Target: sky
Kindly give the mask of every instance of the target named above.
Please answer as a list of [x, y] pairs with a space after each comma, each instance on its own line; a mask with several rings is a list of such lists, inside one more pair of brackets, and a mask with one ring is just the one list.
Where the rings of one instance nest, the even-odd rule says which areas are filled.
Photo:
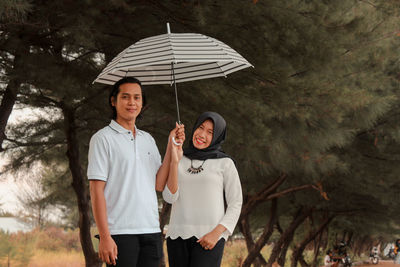
[[[16, 196], [32, 192], [30, 189], [32, 188], [25, 180], [29, 179], [30, 181], [40, 178], [41, 164], [34, 164], [28, 172], [20, 172], [17, 174], [6, 174], [0, 175], [0, 210], [14, 214], [21, 214], [22, 207]], [[8, 124], [11, 125], [23, 121], [33, 121], [39, 118], [47, 117], [50, 120], [58, 120], [56, 109], [51, 111], [42, 109], [27, 107], [14, 106], [14, 108], [9, 118]], [[56, 207], [51, 207], [47, 214], [47, 219], [51, 220], [55, 222], [59, 222], [62, 214], [61, 210]], [[0, 173], [2, 172], [3, 166], [10, 160], [4, 153], [0, 155]], [[0, 224], [5, 224], [5, 221], [0, 221]], [[0, 225], [0, 228], [7, 226], [5, 225]], [[51, 119], [48, 114], [51, 114]]]
[[[10, 174], [0, 175], [0, 208], [1, 210], [13, 213], [17, 212], [19, 208], [17, 197], [21, 184], [16, 181], [22, 177], [17, 178]], [[14, 124], [21, 120], [34, 120], [43, 115], [43, 111], [38, 109], [26, 108], [22, 108], [17, 106], [13, 110], [9, 118], [9, 124]], [[0, 155], [0, 173], [3, 168], [4, 164], [9, 160], [6, 155]]]
[[12, 177], [8, 176], [6, 178], [2, 177], [0, 179], [0, 204], [1, 204], [0, 208], [4, 211], [14, 213], [18, 211], [18, 201], [16, 197], [18, 190], [18, 185], [14, 182]]

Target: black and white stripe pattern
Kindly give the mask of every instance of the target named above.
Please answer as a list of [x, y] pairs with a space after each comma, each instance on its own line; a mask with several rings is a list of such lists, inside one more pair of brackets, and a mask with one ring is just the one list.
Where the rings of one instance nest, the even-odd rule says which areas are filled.
[[140, 80], [143, 85], [150, 84], [173, 84], [172, 65], [174, 63], [175, 83], [224, 76], [236, 71], [252, 66], [251, 64], [234, 50], [225, 44], [213, 38], [201, 34], [187, 33], [180, 34], [176, 33], [170, 33], [143, 39], [132, 45], [116, 56], [99, 75], [94, 82], [109, 84], [113, 84], [120, 79], [127, 76], [133, 76]]

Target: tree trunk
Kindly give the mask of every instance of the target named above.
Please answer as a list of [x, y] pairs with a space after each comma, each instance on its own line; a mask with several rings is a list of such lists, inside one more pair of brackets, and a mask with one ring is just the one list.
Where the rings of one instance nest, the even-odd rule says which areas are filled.
[[346, 244], [349, 246], [351, 246], [353, 237], [353, 233], [354, 235], [353, 231], [350, 231], [348, 234], [347, 241], [346, 239]]
[[327, 250], [329, 241], [329, 228], [327, 228], [325, 232], [326, 234], [326, 238], [324, 239], [323, 237], [322, 241], [323, 239], [323, 249], [324, 251]]
[[297, 262], [302, 258], [302, 255], [307, 245], [308, 244], [316, 238], [328, 225], [332, 220], [334, 216], [330, 216], [330, 217], [325, 218], [320, 225], [316, 230], [310, 230], [306, 238], [302, 240], [298, 247], [293, 250], [291, 265], [292, 267], [296, 267], [297, 266]]
[[343, 233], [341, 241], [342, 242], [344, 243], [346, 241], [347, 231], [345, 230], [343, 230]]
[[[239, 229], [244, 236], [248, 253], [253, 250], [255, 244], [254, 243], [252, 235], [250, 228], [249, 219], [249, 214], [272, 193], [275, 192], [278, 187], [283, 183], [287, 176], [283, 175], [281, 176], [265, 186], [264, 188], [254, 195], [251, 196], [247, 195], [244, 198], [244, 203], [242, 207], [242, 211], [240, 216], [238, 226], [239, 224]], [[259, 253], [257, 253], [256, 258], [252, 260], [254, 263], [254, 267], [258, 267], [266, 264], [264, 257]]]
[[242, 208], [241, 216], [245, 216], [249, 214], [261, 203], [262, 203], [267, 200], [267, 199], [271, 194], [276, 192], [277, 188], [284, 182], [286, 178], [286, 177], [285, 173], [272, 182], [268, 184], [262, 189], [254, 195], [249, 196], [249, 195], [246, 196]]
[[355, 254], [359, 256], [360, 256], [363, 249], [363, 244], [367, 242], [368, 237], [365, 235], [366, 236], [362, 236], [359, 240], [358, 238], [358, 241], [356, 245], [355, 244], [353, 250], [354, 254]]
[[[9, 81], [3, 96], [0, 107], [0, 152], [3, 151], [2, 145], [4, 140], [6, 139], [5, 131], [8, 121], [10, 115], [17, 98], [17, 96], [21, 82], [19, 76], [16, 74], [12, 73]], [[13, 71], [18, 70], [22, 67], [23, 61], [20, 54], [16, 54], [14, 60], [14, 66]]]
[[[252, 247], [250, 250], [248, 245], [248, 254], [244, 261], [242, 265], [242, 267], [250, 267], [254, 260], [255, 262], [256, 258], [258, 258], [262, 257], [260, 253], [261, 250], [265, 245], [271, 236], [273, 232], [273, 228], [277, 219], [277, 199], [273, 199], [271, 204], [271, 208], [270, 219], [268, 223], [264, 228], [263, 232], [256, 242], [255, 244], [252, 242]], [[258, 264], [263, 264], [264, 266], [267, 262], [258, 262]], [[250, 240], [253, 241], [253, 240], [253, 239]]]
[[76, 194], [78, 203], [79, 217], [80, 240], [85, 260], [86, 267], [100, 267], [102, 263], [99, 259], [97, 254], [93, 247], [90, 230], [91, 224], [89, 213], [90, 211], [90, 199], [87, 184], [81, 168], [79, 154], [79, 144], [77, 138], [74, 109], [61, 103], [60, 105], [62, 109], [64, 117], [64, 127], [67, 140], [67, 155], [69, 162], [69, 166], [72, 176], [72, 186]]
[[[239, 228], [245, 238], [248, 252], [251, 256], [246, 258], [243, 266], [248, 266], [257, 259], [255, 263], [254, 267], [257, 267], [261, 265], [266, 265], [265, 260], [259, 252], [266, 243], [272, 233], [272, 230], [271, 231], [270, 235], [268, 229], [273, 228], [273, 224], [271, 225], [267, 224], [264, 229], [264, 236], [257, 241], [259, 247], [255, 247], [257, 244], [254, 243], [252, 236], [250, 231], [249, 220], [248, 216], [259, 204], [269, 200], [273, 200], [288, 194], [313, 187], [312, 185], [305, 185], [294, 187], [284, 190], [281, 192], [276, 192], [279, 187], [283, 184], [286, 179], [286, 174], [282, 174], [272, 182], [263, 187], [260, 191], [253, 195], [245, 195], [244, 202], [239, 220]], [[271, 219], [275, 220], [278, 230], [281, 230], [278, 221], [274, 219], [277, 216], [273, 216]], [[257, 254], [255, 256], [253, 252]]]
[[282, 235], [283, 234], [283, 230], [281, 226], [280, 225], [279, 220], [277, 220], [276, 223], [276, 228], [278, 232]]
[[[322, 244], [322, 240], [324, 232], [324, 230], [320, 232], [318, 238], [315, 243], [314, 248], [314, 255], [313, 260], [311, 266], [316, 267], [317, 265], [318, 258], [320, 250]], [[326, 227], [325, 229], [327, 229]]]
[[311, 265], [308, 265], [303, 256], [302, 254], [299, 259], [299, 262], [302, 267], [308, 267]]
[[280, 266], [285, 266], [286, 258], [286, 256], [289, 246], [291, 243], [293, 239], [294, 235], [294, 232], [293, 235], [290, 239], [284, 241], [283, 245], [282, 245], [279, 257], [277, 261]]
[[[254, 243], [251, 231], [250, 230], [249, 219], [248, 215], [244, 215], [246, 216], [241, 216], [239, 223], [239, 229], [243, 235], [245, 239], [245, 240], [248, 253], [249, 255], [253, 249], [254, 250], [255, 243]], [[254, 267], [259, 267], [266, 264], [266, 262], [262, 255], [258, 252], [253, 260], [250, 264], [254, 261]], [[241, 266], [245, 266], [245, 265], [244, 261], [241, 265]], [[247, 259], [248, 255], [246, 258]]]
[[[282, 266], [284, 266], [284, 259], [282, 263], [282, 257], [284, 256], [279, 257], [281, 253], [282, 249], [286, 249], [284, 247], [292, 241], [294, 234], [295, 231], [307, 217], [311, 214], [312, 210], [311, 208], [308, 209], [304, 208], [300, 208], [297, 212], [288, 228], [284, 231], [277, 243], [275, 244], [270, 257], [267, 264], [268, 267], [271, 267], [274, 262], [279, 258], [281, 262], [277, 262]], [[283, 251], [285, 255], [286, 255], [285, 251]]]
[[[162, 233], [162, 242], [164, 245], [165, 237], [164, 228], [167, 222], [168, 216], [170, 212], [171, 208], [171, 204], [167, 203], [168, 202], [163, 201], [163, 205], [162, 209], [160, 213], [160, 219], [159, 217], [160, 222], [160, 226]], [[160, 262], [160, 267], [165, 267], [166, 265], [165, 256], [163, 253], [163, 257]]]

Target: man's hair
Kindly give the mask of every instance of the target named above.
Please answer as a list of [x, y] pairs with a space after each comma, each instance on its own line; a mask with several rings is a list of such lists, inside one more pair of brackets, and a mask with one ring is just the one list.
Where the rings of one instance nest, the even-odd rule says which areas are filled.
[[[137, 79], [133, 77], [124, 77], [115, 83], [113, 86], [109, 96], [109, 104], [112, 110], [112, 119], [116, 120], [117, 116], [117, 112], [116, 109], [112, 104], [112, 99], [113, 97], [115, 102], [117, 99], [117, 95], [119, 94], [121, 85], [128, 83], [138, 84], [139, 85], [141, 89], [142, 99], [142, 111], [146, 104], [146, 100], [145, 91], [142, 86], [140, 81]], [[141, 119], [142, 117], [142, 113], [141, 111], [139, 115], [138, 115], [137, 119]]]

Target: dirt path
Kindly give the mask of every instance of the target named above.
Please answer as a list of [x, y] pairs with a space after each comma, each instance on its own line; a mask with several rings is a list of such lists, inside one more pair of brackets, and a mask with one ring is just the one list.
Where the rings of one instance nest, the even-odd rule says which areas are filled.
[[375, 267], [373, 266], [378, 267], [400, 267], [400, 265], [398, 264], [394, 264], [393, 261], [380, 261], [379, 264], [375, 265], [371, 264], [363, 265], [357, 265], [357, 267]]

